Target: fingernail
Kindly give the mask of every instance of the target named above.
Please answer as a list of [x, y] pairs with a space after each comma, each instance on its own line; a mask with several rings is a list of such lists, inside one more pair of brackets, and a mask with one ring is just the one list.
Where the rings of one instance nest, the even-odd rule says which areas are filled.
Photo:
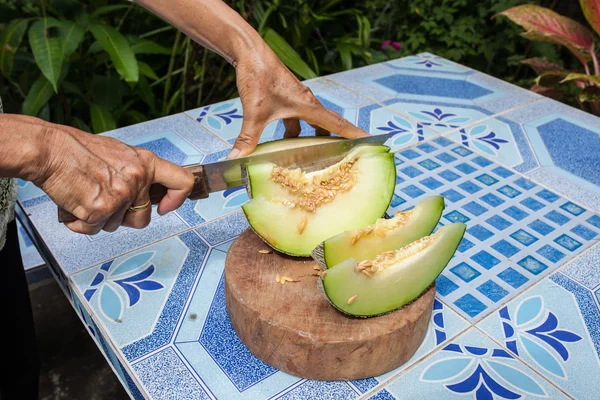
[[232, 159], [237, 157], [240, 154], [240, 150], [236, 148], [234, 148], [228, 155], [226, 158], [228, 159]]

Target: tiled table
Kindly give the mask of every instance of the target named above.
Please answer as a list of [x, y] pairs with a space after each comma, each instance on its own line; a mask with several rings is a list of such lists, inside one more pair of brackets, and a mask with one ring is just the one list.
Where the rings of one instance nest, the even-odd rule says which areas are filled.
[[[199, 202], [189, 201], [177, 212], [158, 218], [145, 231], [120, 230], [91, 237], [75, 235], [56, 222], [56, 206], [34, 188], [23, 188], [20, 199], [21, 217], [86, 327], [133, 398], [174, 399], [339, 399], [562, 398], [597, 399], [600, 376], [600, 244], [600, 119], [430, 54], [421, 54], [306, 82], [323, 104], [371, 133], [396, 132], [392, 145], [396, 152], [397, 186], [390, 211], [408, 209], [423, 197], [436, 193], [446, 197], [447, 206], [441, 222], [466, 221], [469, 228], [455, 257], [437, 281], [437, 298], [427, 337], [415, 356], [398, 370], [374, 378], [348, 382], [322, 382], [302, 380], [283, 373], [254, 358], [237, 338], [228, 319], [223, 294], [223, 266], [229, 244], [248, 226], [239, 206], [247, 200], [244, 190], [229, 190]], [[224, 158], [241, 127], [242, 107], [237, 99], [107, 133], [111, 136], [156, 152], [160, 156], [180, 164]], [[263, 133], [262, 141], [283, 137], [283, 123], [274, 121]], [[311, 135], [311, 127], [303, 125], [303, 135]]]

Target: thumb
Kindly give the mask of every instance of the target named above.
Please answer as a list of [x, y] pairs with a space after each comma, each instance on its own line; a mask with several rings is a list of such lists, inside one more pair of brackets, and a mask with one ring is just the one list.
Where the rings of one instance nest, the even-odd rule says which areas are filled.
[[233, 146], [232, 150], [227, 157], [229, 159], [249, 155], [254, 151], [264, 128], [262, 125], [246, 118], [243, 121], [241, 130]]

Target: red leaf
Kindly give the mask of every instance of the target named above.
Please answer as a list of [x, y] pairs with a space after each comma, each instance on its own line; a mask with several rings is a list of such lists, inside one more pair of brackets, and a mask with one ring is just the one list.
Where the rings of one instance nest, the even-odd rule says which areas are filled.
[[560, 15], [552, 10], [542, 7], [534, 5], [523, 5], [511, 8], [496, 15], [502, 15], [507, 17], [512, 21], [527, 30], [522, 36], [534, 41], [548, 42], [565, 46], [571, 51], [584, 63], [588, 60], [594, 41], [594, 36], [586, 27], [571, 19]]
[[523, 64], [529, 65], [537, 74], [541, 74], [545, 72], [552, 71], [567, 71], [563, 67], [559, 65], [552, 62], [545, 58], [531, 58], [520, 61]]
[[557, 100], [565, 96], [565, 92], [559, 89], [540, 86], [538, 85], [534, 85], [530, 90], [541, 95]]
[[584, 14], [588, 22], [596, 32], [600, 35], [600, 0], [580, 0], [580, 4]]

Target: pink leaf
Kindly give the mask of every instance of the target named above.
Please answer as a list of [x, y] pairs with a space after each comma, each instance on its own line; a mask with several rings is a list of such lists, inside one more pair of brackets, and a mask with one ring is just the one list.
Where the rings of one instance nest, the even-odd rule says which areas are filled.
[[529, 65], [537, 74], [541, 74], [545, 72], [552, 71], [566, 71], [561, 65], [556, 64], [545, 58], [531, 58], [520, 61], [523, 64]]
[[600, 35], [600, 0], [580, 0], [580, 4], [584, 14], [588, 22], [596, 32]]
[[530, 90], [534, 92], [543, 96], [551, 98], [557, 100], [565, 96], [565, 92], [559, 89], [540, 86], [538, 85], [534, 85]]
[[594, 36], [586, 27], [571, 19], [560, 15], [552, 10], [542, 7], [534, 5], [524, 5], [511, 8], [497, 15], [507, 16], [510, 20], [527, 30], [521, 35], [533, 41], [547, 42], [561, 45], [566, 47], [578, 57], [582, 63], [586, 63], [590, 55], [594, 41]]

